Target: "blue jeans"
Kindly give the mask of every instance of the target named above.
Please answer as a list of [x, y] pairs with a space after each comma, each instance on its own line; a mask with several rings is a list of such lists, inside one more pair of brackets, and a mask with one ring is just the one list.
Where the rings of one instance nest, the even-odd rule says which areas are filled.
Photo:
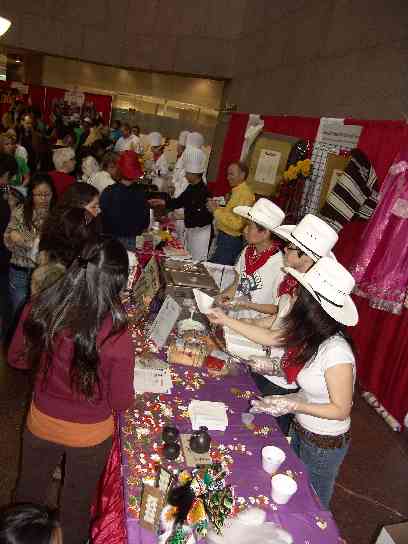
[[9, 286], [11, 302], [12, 318], [15, 324], [19, 313], [29, 297], [30, 293], [30, 286], [32, 271], [30, 268], [18, 268], [11, 265], [9, 271]]
[[292, 438], [291, 447], [306, 466], [308, 470], [310, 481], [324, 507], [329, 508], [330, 501], [333, 493], [334, 485], [339, 469], [349, 448], [350, 441], [344, 437], [342, 443], [342, 447], [331, 449], [318, 447], [306, 438], [312, 434], [307, 431], [305, 437], [299, 434], [293, 426], [288, 434]]
[[237, 259], [243, 248], [244, 244], [241, 236], [237, 237], [231, 236], [219, 230], [217, 237], [216, 243], [216, 247], [215, 251], [213, 255], [210, 259], [210, 262], [225, 265], [234, 265]]

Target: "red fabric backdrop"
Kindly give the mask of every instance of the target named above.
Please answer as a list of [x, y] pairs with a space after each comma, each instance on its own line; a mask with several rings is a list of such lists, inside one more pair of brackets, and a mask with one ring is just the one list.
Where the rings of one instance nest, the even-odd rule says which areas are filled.
[[[401, 423], [408, 409], [408, 311], [404, 311], [403, 315], [398, 316], [370, 308], [365, 300], [359, 297], [354, 297], [359, 308], [360, 320], [359, 325], [351, 330], [358, 350], [358, 377], [363, 388], [373, 393], [391, 414]], [[365, 152], [372, 162], [378, 175], [378, 188], [380, 187], [398, 151], [404, 146], [408, 145], [408, 131], [406, 123], [399, 121], [386, 121], [360, 120], [349, 118], [344, 123], [361, 125], [363, 129], [359, 141], [359, 148]], [[224, 194], [229, 190], [226, 178], [226, 168], [231, 161], [239, 159], [249, 114], [232, 114], [224, 146], [214, 191], [215, 194]], [[316, 118], [263, 116], [266, 131], [280, 133], [314, 141], [320, 120]], [[356, 220], [343, 228], [335, 252], [338, 259], [346, 266], [350, 264], [359, 250], [360, 244], [364, 243], [364, 232], [367, 222]]]
[[[87, 93], [85, 93], [85, 99], [84, 106], [91, 101], [95, 107], [96, 112], [101, 113], [104, 121], [107, 125], [110, 121], [112, 106], [112, 96]], [[47, 87], [45, 97], [45, 106], [44, 117], [46, 122], [49, 122], [52, 111], [54, 101], [57, 100], [63, 99], [67, 90], [59, 88]]]

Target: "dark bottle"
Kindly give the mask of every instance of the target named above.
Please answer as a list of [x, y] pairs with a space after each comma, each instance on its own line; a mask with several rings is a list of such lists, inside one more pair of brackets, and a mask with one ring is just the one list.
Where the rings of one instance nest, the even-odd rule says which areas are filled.
[[171, 444], [176, 443], [179, 437], [179, 431], [176, 427], [172, 426], [165, 426], [162, 431], [162, 440], [167, 444]]
[[169, 460], [174, 460], [178, 458], [180, 454], [180, 445], [176, 443], [168, 443], [164, 445], [163, 450], [164, 457]]
[[195, 452], [200, 454], [208, 452], [210, 448], [211, 442], [211, 438], [208, 432], [207, 427], [203, 426], [198, 430], [191, 435], [190, 444], [191, 450]]

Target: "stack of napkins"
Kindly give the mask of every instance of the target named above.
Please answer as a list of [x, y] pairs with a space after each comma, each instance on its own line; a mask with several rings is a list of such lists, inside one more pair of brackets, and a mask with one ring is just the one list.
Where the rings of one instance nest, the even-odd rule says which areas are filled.
[[170, 394], [173, 385], [168, 364], [157, 360], [150, 360], [148, 361], [138, 360], [135, 365], [134, 376], [134, 392], [140, 394], [147, 393]]
[[192, 425], [193, 430], [198, 430], [201, 426], [205, 426], [210, 430], [225, 431], [228, 425], [227, 408], [224, 403], [207, 401], [192, 400], [189, 405], [188, 410], [189, 415]]

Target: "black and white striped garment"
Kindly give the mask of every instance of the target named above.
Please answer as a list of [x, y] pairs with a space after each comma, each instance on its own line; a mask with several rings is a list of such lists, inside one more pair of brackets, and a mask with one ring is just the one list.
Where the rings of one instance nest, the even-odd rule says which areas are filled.
[[377, 203], [378, 195], [374, 189], [377, 179], [375, 171], [371, 163], [365, 154], [360, 150], [356, 148], [350, 152], [350, 161], [343, 174], [340, 176], [338, 181], [329, 194], [320, 215], [329, 222], [334, 229], [338, 231], [356, 216], [365, 219], [371, 217]]

